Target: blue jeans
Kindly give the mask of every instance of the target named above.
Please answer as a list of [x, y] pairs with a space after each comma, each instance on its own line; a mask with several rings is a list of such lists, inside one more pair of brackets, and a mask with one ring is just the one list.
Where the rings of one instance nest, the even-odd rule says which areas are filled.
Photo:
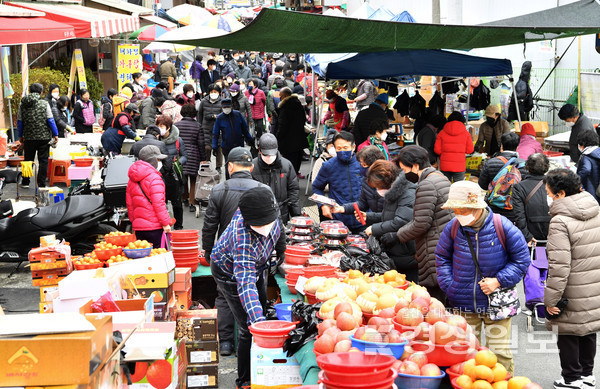
[[[243, 383], [250, 382], [251, 372], [251, 366], [250, 351], [252, 343], [252, 336], [248, 328], [248, 316], [240, 299], [237, 288], [237, 282], [219, 268], [215, 263], [211, 261], [211, 271], [217, 285], [217, 289], [225, 299], [234, 317], [238, 327], [238, 346], [237, 350], [238, 368], [238, 378], [235, 383], [240, 387]], [[257, 282], [256, 286], [259, 294], [259, 298], [264, 310], [266, 306], [267, 286], [263, 272], [257, 278]]]

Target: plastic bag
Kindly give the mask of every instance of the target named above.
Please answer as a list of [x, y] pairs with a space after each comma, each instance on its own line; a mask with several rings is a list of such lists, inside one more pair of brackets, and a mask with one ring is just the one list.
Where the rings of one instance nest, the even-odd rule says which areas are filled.
[[381, 248], [376, 238], [370, 235], [367, 241], [367, 245], [369, 252], [367, 252], [359, 248], [350, 246], [341, 248], [345, 255], [340, 262], [340, 268], [343, 272], [350, 270], [359, 270], [363, 273], [378, 274], [382, 274], [394, 268], [392, 261]]
[[93, 313], [114, 312], [120, 312], [119, 308], [116, 304], [110, 293], [111, 292], [107, 292], [97, 300], [91, 304], [91, 309]]
[[278, 320], [277, 314], [274, 305], [276, 302], [276, 300], [268, 300], [265, 309], [263, 313], [266, 320]]
[[322, 304], [320, 303], [312, 305], [301, 301], [296, 301], [292, 306], [292, 321], [299, 321], [299, 322], [294, 330], [290, 331], [290, 337], [285, 342], [283, 348], [289, 358], [293, 355], [302, 347], [307, 343], [315, 339], [318, 333], [317, 326], [322, 320], [315, 317]]

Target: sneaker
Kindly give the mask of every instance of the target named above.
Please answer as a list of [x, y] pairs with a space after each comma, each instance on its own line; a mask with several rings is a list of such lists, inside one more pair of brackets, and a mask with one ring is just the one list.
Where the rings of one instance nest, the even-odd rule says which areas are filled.
[[22, 183], [21, 185], [21, 189], [22, 188], [26, 189], [29, 188], [29, 183]]
[[589, 376], [581, 377], [583, 382], [583, 388], [587, 389], [591, 389], [595, 388], [596, 384], [596, 381], [594, 376], [592, 375]]
[[231, 342], [226, 341], [220, 343], [220, 355], [223, 356], [229, 356], [233, 354], [233, 343]]
[[251, 387], [251, 383], [248, 381], [245, 382], [239, 385], [236, 385], [236, 388], [239, 389], [250, 389]]
[[582, 379], [571, 382], [567, 384], [562, 376], [559, 380], [554, 381], [553, 386], [556, 389], [580, 389], [584, 388], [584, 385]]
[[297, 174], [298, 179], [303, 179], [307, 177], [305, 176], [300, 173]]
[[196, 211], [196, 206], [192, 204], [190, 204], [189, 207], [189, 212], [195, 213]]

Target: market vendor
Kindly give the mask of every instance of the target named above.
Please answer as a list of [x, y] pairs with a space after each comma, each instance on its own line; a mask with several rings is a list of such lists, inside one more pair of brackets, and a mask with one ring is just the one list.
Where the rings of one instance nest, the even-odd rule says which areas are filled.
[[263, 309], [266, 303], [266, 284], [265, 273], [269, 265], [269, 260], [280, 235], [281, 227], [278, 221], [279, 208], [275, 201], [271, 190], [262, 186], [247, 190], [241, 196], [238, 204], [239, 208], [212, 250], [211, 257], [211, 270], [218, 289], [225, 298], [238, 326], [238, 377], [236, 381], [237, 388], [245, 388], [250, 386], [250, 353], [252, 338], [248, 328], [251, 324], [265, 320]]
[[111, 125], [102, 135], [101, 140], [102, 145], [106, 154], [111, 153], [116, 154], [120, 154], [123, 143], [126, 137], [133, 139], [137, 141], [142, 139], [140, 138], [133, 129], [133, 117], [134, 113], [140, 114], [136, 104], [131, 103], [126, 106], [125, 111], [121, 112], [115, 116]]

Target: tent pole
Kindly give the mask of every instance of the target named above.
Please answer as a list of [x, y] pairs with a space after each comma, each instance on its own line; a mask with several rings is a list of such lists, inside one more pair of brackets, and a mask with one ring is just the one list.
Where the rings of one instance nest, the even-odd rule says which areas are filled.
[[30, 66], [31, 66], [43, 56], [56, 46], [61, 41], [58, 41], [53, 44], [45, 51], [32, 61], [29, 65]]
[[316, 77], [316, 73], [313, 68], [312, 73], [312, 85], [311, 89], [310, 94], [313, 98], [313, 103], [311, 121], [313, 126], [316, 124], [315, 121], [317, 114], [317, 104], [318, 100], [317, 93], [315, 93], [317, 79]]
[[510, 80], [513, 91], [513, 97], [515, 101], [515, 107], [519, 124], [519, 129], [523, 128], [522, 127], [522, 121], [521, 119], [520, 112], [518, 104], [518, 100], [515, 86], [514, 82], [514, 78], [512, 76], [508, 78]]
[[[319, 117], [322, 110], [321, 103], [316, 95], [313, 95], [313, 108], [314, 110], [313, 120], [313, 124], [316, 118], [317, 120], [317, 126], [315, 134], [315, 137], [313, 145], [313, 149], [310, 156], [311, 163], [309, 173], [307, 176], [307, 184], [305, 190], [305, 195], [309, 194], [308, 193], [309, 183], [313, 180], [312, 173], [315, 161], [315, 154], [317, 149], [319, 134], [321, 123], [320, 117], [317, 118], [316, 106], [318, 102], [320, 108], [318, 111]], [[316, 81], [313, 72], [313, 92], [315, 86], [314, 82]]]
[[469, 121], [468, 117], [470, 105], [470, 83], [471, 79], [469, 76], [467, 79], [467, 101], [466, 120], [465, 126], [468, 126]]
[[12, 98], [10, 98], [8, 104], [10, 121], [11, 133], [12, 138], [11, 138], [13, 142], [16, 141], [15, 137], [13, 121], [11, 102], [12, 104]]

